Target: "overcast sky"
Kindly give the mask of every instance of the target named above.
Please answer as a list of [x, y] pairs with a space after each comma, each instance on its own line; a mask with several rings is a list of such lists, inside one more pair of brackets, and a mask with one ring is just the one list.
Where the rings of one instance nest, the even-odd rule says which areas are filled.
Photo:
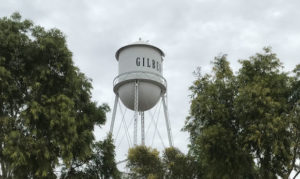
[[[228, 54], [228, 58], [234, 71], [238, 71], [239, 65], [238, 60], [247, 58], [262, 50], [266, 46], [271, 46], [283, 63], [286, 71], [291, 71], [300, 61], [299, 55], [300, 47], [300, 1], [294, 0], [192, 0], [185, 1], [179, 0], [83, 0], [0, 0], [0, 17], [9, 16], [14, 12], [19, 11], [24, 18], [33, 20], [35, 24], [48, 28], [58, 28], [66, 35], [68, 46], [73, 53], [73, 59], [75, 63], [85, 75], [93, 80], [93, 99], [100, 104], [108, 103], [112, 109], [114, 98], [114, 94], [112, 90], [112, 81], [117, 74], [118, 66], [113, 54], [122, 46], [137, 41], [139, 37], [146, 40], [162, 49], [166, 55], [164, 62], [164, 76], [168, 82], [168, 89], [169, 111], [174, 141], [174, 145], [183, 151], [187, 153], [188, 134], [180, 131], [189, 112], [189, 87], [194, 79], [192, 72], [198, 67], [201, 67], [203, 73], [209, 72], [211, 68], [211, 62], [214, 57], [222, 53]], [[109, 129], [111, 114], [109, 112], [107, 123], [101, 129], [97, 128], [95, 134], [97, 139], [103, 139]], [[117, 146], [117, 160], [123, 159], [128, 147], [125, 142]], [[165, 144], [167, 146], [167, 137], [163, 130], [166, 126], [162, 123], [158, 125]], [[125, 128], [122, 128], [118, 138], [123, 138]], [[150, 124], [148, 115], [146, 117], [146, 126]], [[146, 144], [151, 145], [153, 141], [147, 139]], [[115, 131], [118, 131], [119, 124], [115, 124]], [[161, 143], [157, 134], [155, 140], [160, 141], [155, 143]], [[150, 131], [148, 136], [152, 135]]]

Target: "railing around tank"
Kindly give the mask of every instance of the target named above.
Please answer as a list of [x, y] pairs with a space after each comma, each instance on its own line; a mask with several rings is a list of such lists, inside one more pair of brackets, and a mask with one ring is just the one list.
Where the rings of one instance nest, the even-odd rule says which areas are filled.
[[167, 86], [167, 82], [165, 78], [158, 74], [150, 72], [140, 71], [133, 71], [131, 72], [123, 73], [114, 78], [113, 83], [113, 85], [114, 87], [121, 82], [127, 81], [130, 80], [147, 80], [154, 81], [162, 85], [166, 88]]

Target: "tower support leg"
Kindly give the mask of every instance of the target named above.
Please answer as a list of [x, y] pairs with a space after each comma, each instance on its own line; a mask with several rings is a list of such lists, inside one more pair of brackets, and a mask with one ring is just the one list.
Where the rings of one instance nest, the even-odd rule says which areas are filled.
[[168, 113], [168, 108], [166, 102], [166, 96], [164, 95], [162, 95], [162, 99], [164, 111], [166, 125], [167, 129], [169, 144], [170, 147], [173, 147], [172, 133], [171, 130], [169, 118]]
[[145, 136], [144, 121], [144, 112], [141, 112], [141, 144], [144, 145], [145, 145]]
[[115, 99], [113, 111], [112, 115], [112, 119], [110, 129], [110, 133], [112, 136], [114, 124], [116, 115], [117, 107], [119, 97], [116, 93]]
[[138, 145], [137, 144], [137, 128], [138, 112], [138, 81], [137, 79], [135, 83], [134, 98], [134, 141], [133, 139], [134, 143], [134, 146]]

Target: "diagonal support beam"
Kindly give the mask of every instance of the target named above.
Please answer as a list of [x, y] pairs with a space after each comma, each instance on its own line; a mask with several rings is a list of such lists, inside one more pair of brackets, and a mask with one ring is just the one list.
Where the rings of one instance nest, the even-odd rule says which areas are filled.
[[169, 118], [168, 112], [168, 108], [166, 102], [166, 98], [165, 100], [166, 96], [164, 95], [162, 95], [162, 99], [164, 111], [165, 119], [167, 130], [169, 143], [170, 147], [174, 147], [173, 146], [172, 131], [171, 130]]
[[110, 133], [112, 136], [114, 124], [116, 115], [118, 101], [119, 99], [119, 97], [116, 93], [115, 99], [113, 111], [112, 115], [112, 119], [110, 129]]

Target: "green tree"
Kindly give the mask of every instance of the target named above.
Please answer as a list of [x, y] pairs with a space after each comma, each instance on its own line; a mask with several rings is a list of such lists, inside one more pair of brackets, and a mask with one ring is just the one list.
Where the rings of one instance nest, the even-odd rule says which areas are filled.
[[293, 170], [297, 170], [296, 162], [299, 157], [299, 136], [300, 132], [299, 123], [299, 95], [300, 91], [299, 84], [299, 64], [295, 70], [295, 76], [289, 75], [281, 71], [283, 67], [276, 54], [272, 53], [270, 48], [265, 48], [263, 53], [258, 53], [247, 60], [240, 60], [242, 66], [236, 76], [234, 75], [229, 66], [226, 56], [217, 57], [213, 63], [213, 75], [202, 75], [198, 72], [197, 79], [190, 89], [192, 92], [192, 99], [190, 115], [187, 119], [186, 124], [184, 129], [189, 132], [191, 141], [190, 150], [191, 155], [195, 158], [199, 166], [204, 172], [202, 176], [212, 178], [275, 178], [279, 176], [283, 178], [288, 178]]
[[215, 58], [213, 70], [213, 75], [206, 75], [202, 76], [199, 70], [196, 74], [198, 78], [190, 89], [192, 92], [192, 100], [190, 112], [190, 115], [187, 119], [186, 124], [184, 129], [190, 133], [190, 138], [191, 142], [190, 149], [190, 155], [195, 158], [198, 166], [198, 178], [245, 178], [253, 176], [253, 161], [248, 149], [242, 147], [243, 141], [239, 136], [239, 121], [235, 114], [234, 105], [234, 100], [237, 93], [236, 78], [230, 68], [225, 55]]
[[107, 139], [102, 142], [96, 142], [95, 147], [94, 147], [96, 152], [92, 158], [93, 158], [93, 163], [91, 169], [95, 173], [102, 178], [108, 179], [108, 178], [112, 177], [115, 179], [120, 178], [120, 173], [117, 168], [116, 166], [115, 155], [115, 147], [113, 143], [113, 140], [111, 135], [109, 135]]
[[9, 18], [5, 17], [0, 19], [0, 115], [0, 153], [1, 171], [4, 178], [39, 178], [43, 177], [50, 178], [56, 178], [54, 170], [62, 160], [62, 165], [70, 167], [73, 161], [85, 161], [87, 157], [91, 155], [92, 151], [91, 145], [94, 141], [93, 130], [95, 125], [100, 125], [104, 123], [106, 118], [105, 114], [108, 109], [105, 105], [99, 106], [91, 100], [91, 90], [92, 86], [90, 80], [74, 66], [72, 59], [72, 54], [67, 47], [65, 36], [57, 29], [46, 30], [39, 26], [35, 26], [30, 20], [22, 20], [20, 14], [16, 13]]
[[292, 94], [289, 102], [291, 107], [291, 111], [286, 117], [291, 120], [290, 129], [290, 134], [292, 142], [291, 143], [291, 150], [292, 156], [289, 164], [287, 170], [287, 174], [290, 174], [294, 169], [296, 172], [294, 179], [299, 175], [300, 171], [300, 166], [298, 162], [298, 166], [296, 162], [296, 161], [300, 159], [300, 137], [299, 139], [300, 133], [300, 64], [296, 66], [296, 67], [293, 71], [295, 75], [295, 76], [292, 81]]
[[240, 122], [241, 131], [240, 135], [244, 139], [245, 147], [250, 148], [254, 158], [255, 158], [259, 167], [259, 176], [262, 178], [274, 178], [278, 175], [287, 179], [290, 174], [288, 171], [288, 166], [292, 158], [291, 147], [292, 142], [290, 132], [291, 117], [287, 117], [291, 110], [293, 105], [289, 101], [292, 90], [291, 82], [292, 78], [285, 73], [281, 72], [282, 66], [279, 59], [276, 56], [269, 48], [265, 48], [263, 54], [258, 53], [247, 60], [240, 61], [242, 65], [238, 75], [239, 92], [235, 101], [235, 110]]
[[155, 149], [151, 149], [150, 147], [142, 146], [137, 146], [129, 149], [128, 156], [127, 168], [129, 168], [131, 177], [134, 178], [156, 178], [158, 179], [163, 178], [163, 167], [162, 162], [159, 156], [159, 152]]
[[108, 138], [103, 141], [95, 142], [93, 145], [93, 153], [89, 156], [87, 160], [83, 161], [74, 161], [71, 167], [67, 168], [65, 167], [61, 176], [62, 179], [66, 179], [71, 178], [69, 179], [78, 178], [86, 178], [97, 179], [99, 178], [108, 179], [112, 177], [115, 179], [120, 178], [120, 173], [117, 168], [116, 166], [115, 157], [115, 147], [113, 143], [112, 136], [108, 134]]
[[195, 171], [196, 167], [195, 162], [194, 164], [193, 158], [182, 153], [179, 149], [172, 147], [168, 148], [164, 150], [162, 159], [164, 168], [165, 178], [170, 179], [191, 179], [196, 177], [197, 175]]

